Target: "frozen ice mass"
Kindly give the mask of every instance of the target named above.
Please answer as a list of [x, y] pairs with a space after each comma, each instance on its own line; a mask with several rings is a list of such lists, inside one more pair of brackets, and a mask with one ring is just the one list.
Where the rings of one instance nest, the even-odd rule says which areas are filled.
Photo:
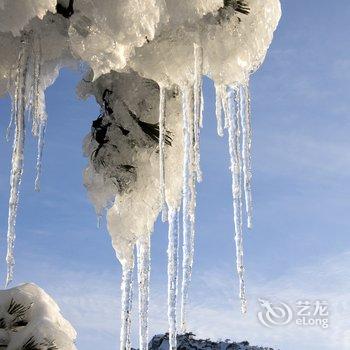
[[[45, 129], [49, 120], [45, 106], [45, 89], [53, 84], [62, 67], [75, 67], [81, 63], [87, 68], [77, 89], [80, 97], [94, 96], [100, 107], [100, 116], [92, 123], [91, 131], [83, 141], [84, 153], [89, 161], [82, 178], [98, 217], [106, 214], [108, 228], [117, 257], [122, 266], [122, 301], [120, 349], [131, 349], [130, 330], [134, 288], [138, 286], [139, 310], [139, 349], [147, 349], [149, 338], [148, 331], [149, 287], [151, 259], [151, 236], [155, 222], [160, 215], [168, 224], [168, 299], [169, 347], [176, 350], [177, 333], [187, 333], [187, 309], [195, 252], [195, 241], [201, 234], [196, 232], [196, 184], [205, 179], [200, 163], [200, 132], [203, 125], [203, 105], [202, 76], [208, 76], [215, 83], [217, 132], [221, 138], [227, 132], [232, 181], [233, 225], [241, 309], [244, 314], [248, 308], [245, 292], [243, 240], [245, 229], [253, 226], [252, 171], [251, 163], [252, 141], [249, 83], [250, 76], [263, 62], [281, 15], [280, 0], [189, 0], [185, 1], [163, 0], [124, 1], [118, 0], [0, 0], [0, 97], [9, 94], [12, 100], [12, 114], [6, 136], [13, 144], [9, 202], [7, 242], [7, 285], [12, 281], [14, 270], [15, 230], [24, 160], [25, 134], [29, 129], [38, 141], [35, 190], [40, 191], [41, 162], [45, 159]], [[134, 269], [137, 273], [137, 284], [134, 280]], [[20, 288], [36, 290], [29, 285]], [[68, 339], [73, 339], [70, 329]], [[64, 349], [74, 349], [65, 344]], [[181, 312], [177, 316], [177, 304]]]

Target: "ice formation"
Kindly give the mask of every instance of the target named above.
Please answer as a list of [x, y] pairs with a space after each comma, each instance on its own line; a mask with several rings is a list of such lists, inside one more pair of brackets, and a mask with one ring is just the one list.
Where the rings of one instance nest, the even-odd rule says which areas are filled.
[[40, 288], [34, 284], [25, 284], [14, 288], [0, 291], [0, 347], [10, 350], [25, 349], [52, 350], [56, 349], [67, 350], [76, 350], [75, 344], [76, 332], [69, 322], [63, 318], [57, 305], [51, 297]]
[[[130, 349], [130, 330], [134, 267], [137, 265], [139, 292], [140, 349], [147, 348], [151, 233], [159, 213], [169, 224], [168, 266], [168, 312], [171, 349], [176, 349], [176, 333], [186, 331], [188, 297], [194, 259], [195, 235], [196, 183], [202, 180], [200, 161], [200, 129], [203, 125], [203, 103], [202, 76], [206, 75], [215, 82], [217, 131], [221, 137], [227, 129], [232, 176], [232, 186], [237, 268], [239, 277], [242, 312], [246, 311], [243, 253], [243, 219], [247, 217], [247, 226], [252, 228], [251, 155], [252, 136], [250, 111], [249, 76], [262, 64], [281, 14], [279, 0], [216, 0], [212, 1], [194, 0], [187, 1], [159, 0], [128, 1], [108, 0], [102, 2], [91, 0], [33, 0], [29, 3], [24, 0], [2, 0], [0, 4], [0, 43], [7, 50], [0, 50], [0, 95], [10, 92], [13, 102], [13, 122], [9, 127], [9, 137], [14, 127], [14, 142], [12, 163], [8, 234], [8, 282], [12, 279], [16, 215], [23, 164], [23, 154], [26, 114], [32, 118], [32, 132], [38, 139], [37, 175], [34, 187], [38, 190], [45, 131], [47, 120], [44, 91], [55, 79], [61, 67], [83, 61], [90, 68], [77, 89], [81, 97], [94, 96], [101, 107], [100, 115], [92, 124], [91, 133], [84, 139], [84, 152], [90, 161], [84, 173], [84, 182], [99, 218], [106, 209], [108, 228], [116, 254], [123, 268], [122, 287], [122, 304], [121, 349]], [[177, 309], [179, 270], [180, 222], [182, 227], [182, 269], [180, 315], [176, 314]], [[10, 20], [15, 12], [17, 20]]]

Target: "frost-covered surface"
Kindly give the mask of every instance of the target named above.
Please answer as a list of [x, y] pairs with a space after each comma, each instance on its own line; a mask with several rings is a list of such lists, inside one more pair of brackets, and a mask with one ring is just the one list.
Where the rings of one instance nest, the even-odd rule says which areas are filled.
[[0, 5], [0, 32], [11, 32], [15, 35], [19, 35], [21, 30], [30, 22], [30, 20], [36, 17], [42, 19], [48, 11], [55, 12], [56, 0], [31, 0], [27, 1], [19, 0], [1, 0]]
[[[231, 340], [215, 342], [208, 339], [204, 340], [200, 339], [196, 339], [190, 332], [186, 334], [177, 336], [177, 343], [178, 349], [185, 350], [207, 350], [211, 349], [216, 350], [274, 350], [271, 348], [254, 346], [250, 346], [247, 341], [239, 343], [229, 341]], [[148, 350], [166, 350], [170, 349], [169, 344], [169, 338], [168, 333], [164, 335], [157, 335], [153, 337], [149, 344]]]
[[12, 122], [8, 130], [9, 139], [14, 134], [8, 223], [7, 284], [13, 279], [15, 228], [23, 164], [26, 115], [30, 116], [32, 132], [38, 139], [37, 175], [34, 188], [39, 188], [44, 139], [47, 118], [45, 106], [45, 89], [54, 82], [61, 67], [83, 62], [89, 69], [77, 90], [81, 97], [94, 96], [101, 107], [101, 114], [94, 122], [90, 133], [84, 141], [84, 152], [90, 161], [84, 173], [84, 182], [99, 217], [107, 211], [108, 228], [116, 254], [123, 267], [121, 348], [130, 348], [130, 314], [132, 303], [132, 272], [136, 261], [139, 279], [140, 323], [140, 347], [145, 350], [147, 341], [150, 261], [150, 236], [159, 213], [169, 222], [168, 268], [169, 326], [172, 348], [176, 347], [178, 283], [179, 270], [178, 251], [179, 221], [182, 227], [182, 277], [180, 319], [182, 332], [186, 331], [187, 307], [194, 259], [196, 215], [196, 183], [202, 180], [200, 164], [200, 129], [203, 124], [203, 105], [202, 76], [206, 75], [214, 81], [216, 89], [216, 114], [218, 134], [223, 137], [226, 128], [229, 136], [236, 250], [236, 264], [239, 277], [242, 312], [246, 311], [243, 253], [243, 211], [245, 206], [248, 228], [252, 227], [251, 162], [251, 129], [250, 102], [248, 86], [250, 76], [262, 63], [281, 15], [280, 0], [193, 0], [176, 2], [172, 0], [150, 0], [136, 1], [114, 0], [97, 1], [91, 0], [0, 0], [0, 44], [4, 49], [0, 50], [0, 96], [8, 92], [13, 100]]
[[[164, 219], [169, 218], [168, 279], [169, 308], [168, 312], [172, 346], [176, 347], [175, 337], [178, 330], [176, 312], [178, 266], [175, 221], [175, 213], [182, 207], [183, 248], [180, 327], [182, 332], [186, 331], [186, 311], [194, 257], [195, 227], [196, 182], [201, 180], [199, 143], [200, 127], [202, 123], [202, 106], [201, 75], [207, 75], [213, 79], [217, 88], [217, 108], [218, 130], [221, 137], [228, 128], [233, 187], [235, 234], [242, 312], [246, 312], [246, 305], [243, 254], [243, 200], [245, 204], [248, 217], [247, 227], [252, 227], [251, 164], [251, 133], [250, 100], [248, 86], [249, 75], [262, 63], [280, 15], [279, 2], [273, 0], [268, 2], [250, 1], [246, 3], [231, 1], [207, 3], [209, 7], [202, 8], [194, 1], [176, 8], [167, 2], [162, 20], [142, 45], [133, 41], [134, 48], [126, 53], [125, 59], [132, 70], [127, 73], [108, 73], [96, 79], [97, 75], [105, 71], [107, 55], [102, 55], [103, 60], [94, 56], [93, 70], [79, 88], [83, 95], [93, 94], [101, 106], [101, 116], [94, 123], [91, 134], [85, 141], [85, 152], [90, 158], [90, 164], [85, 173], [85, 182], [99, 216], [103, 208], [108, 207], [107, 220], [114, 247], [126, 273], [133, 266], [135, 245], [151, 234], [155, 220], [162, 210]], [[140, 332], [145, 334], [145, 311], [148, 307], [148, 289], [141, 288], [140, 319]], [[130, 293], [130, 287], [123, 283], [123, 301]], [[130, 321], [128, 311], [124, 309], [121, 323]], [[120, 69], [121, 61], [113, 60], [113, 69]], [[129, 335], [124, 332], [121, 341], [125, 345]], [[140, 125], [140, 121], [154, 126], [146, 129]], [[145, 348], [144, 341], [141, 336], [141, 349]], [[149, 26], [150, 22], [146, 16], [144, 20]], [[223, 111], [225, 122], [221, 121]]]
[[64, 350], [76, 350], [74, 343], [76, 336], [76, 332], [68, 321], [64, 319], [60, 312], [59, 308], [53, 299], [40, 288], [34, 284], [24, 284], [14, 288], [0, 291], [0, 347], [10, 350], [53, 350], [57, 349]]
[[30, 128], [34, 136], [38, 138], [37, 175], [35, 182], [35, 188], [39, 191], [40, 185], [41, 162], [47, 118], [45, 104], [45, 89], [53, 83], [57, 76], [60, 68], [66, 65], [72, 65], [74, 61], [69, 49], [68, 43], [66, 39], [68, 27], [67, 22], [62, 16], [57, 16], [49, 13], [41, 19], [37, 17], [32, 19], [18, 37], [13, 37], [13, 34], [0, 32], [0, 42], [6, 49], [0, 50], [0, 96], [7, 91], [12, 96], [12, 112], [11, 121], [7, 133], [8, 139], [14, 133], [13, 142], [12, 167], [10, 185], [10, 191], [8, 225], [8, 246], [7, 261], [8, 265], [7, 284], [12, 280], [14, 261], [14, 254], [15, 228], [21, 180], [23, 169], [24, 154], [23, 150], [25, 141], [26, 115], [30, 116]]

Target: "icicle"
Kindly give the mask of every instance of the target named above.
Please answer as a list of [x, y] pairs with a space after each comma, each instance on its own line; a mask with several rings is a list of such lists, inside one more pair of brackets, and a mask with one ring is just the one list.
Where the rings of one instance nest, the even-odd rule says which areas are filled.
[[[195, 217], [196, 201], [196, 159], [197, 152], [196, 148], [195, 139], [195, 135], [196, 131], [194, 118], [190, 118], [190, 131], [191, 135], [190, 140], [190, 174], [189, 178], [190, 198], [190, 209], [189, 213], [190, 229], [190, 269], [192, 275], [192, 269], [194, 257], [195, 228], [195, 223], [196, 215]], [[190, 110], [192, 112], [192, 105]]]
[[131, 340], [130, 336], [131, 332], [131, 317], [133, 294], [133, 264], [130, 266], [123, 266], [121, 289], [122, 295], [121, 323], [120, 342], [120, 349], [131, 350]]
[[177, 334], [177, 325], [176, 318], [177, 303], [178, 281], [178, 256], [179, 234], [179, 209], [170, 208], [169, 213], [168, 247], [167, 253], [168, 255], [168, 312], [169, 334], [169, 350], [177, 350], [177, 344], [176, 340]]
[[203, 105], [202, 96], [202, 84], [203, 62], [203, 48], [195, 43], [194, 45], [194, 56], [195, 60], [194, 77], [194, 113], [194, 156], [195, 170], [198, 182], [202, 182], [202, 173], [200, 167], [200, 128], [202, 116], [202, 103]]
[[[230, 87], [227, 93], [228, 109], [228, 116], [229, 146], [231, 166], [232, 178], [233, 207], [234, 211], [235, 240], [236, 244], [236, 261], [238, 274], [239, 278], [240, 290], [239, 294], [241, 302], [241, 309], [243, 314], [246, 313], [247, 303], [245, 293], [244, 268], [243, 257], [243, 245], [242, 222], [242, 199], [241, 170], [240, 147], [240, 104], [241, 96], [239, 88], [235, 87], [234, 88]], [[234, 111], [234, 104], [236, 107], [236, 111]]]
[[138, 272], [139, 294], [139, 344], [140, 350], [148, 350], [148, 323], [149, 301], [149, 293], [150, 271], [150, 238], [148, 235], [147, 238], [143, 238], [142, 240], [137, 243]]
[[252, 202], [251, 179], [252, 179], [251, 160], [252, 136], [250, 101], [249, 86], [247, 85], [242, 86], [243, 92], [241, 109], [242, 139], [242, 154], [244, 183], [245, 201], [245, 207], [247, 215], [247, 224], [248, 228], [252, 228], [253, 205]]
[[166, 95], [165, 97], [166, 92], [164, 87], [160, 85], [160, 91], [159, 114], [159, 155], [160, 163], [159, 161], [160, 167], [160, 194], [161, 198], [162, 216], [162, 220], [164, 223], [167, 219], [168, 214], [167, 211], [166, 199], [165, 188], [165, 167], [164, 163], [165, 159], [165, 129], [166, 99]]
[[203, 128], [203, 121], [204, 105], [204, 101], [203, 88], [201, 88], [201, 101], [200, 116], [200, 128]]
[[226, 86], [222, 85], [220, 85], [219, 88], [221, 99], [222, 106], [224, 114], [224, 127], [226, 130], [229, 126], [229, 103], [227, 95], [227, 90]]
[[11, 76], [10, 88], [14, 90], [13, 93], [11, 100], [11, 115], [9, 124], [7, 128], [6, 135], [6, 139], [8, 143], [10, 139], [10, 135], [14, 121], [16, 112], [16, 104], [18, 93], [19, 85], [19, 81], [18, 83], [19, 76], [18, 71], [19, 67], [17, 67], [17, 70], [15, 76], [14, 83], [13, 80], [13, 72], [11, 68], [10, 78]]
[[36, 35], [34, 36], [33, 51], [33, 74], [31, 94], [31, 99], [32, 131], [33, 135], [38, 137], [36, 170], [35, 190], [40, 192], [40, 180], [42, 164], [42, 156], [43, 152], [45, 135], [47, 123], [47, 116], [45, 108], [45, 96], [44, 91], [42, 87], [41, 76], [42, 54], [41, 44], [41, 40], [40, 36]]
[[188, 293], [187, 291], [189, 282], [190, 270], [189, 272], [190, 266], [189, 262], [190, 256], [189, 252], [190, 250], [190, 241], [189, 222], [188, 218], [190, 206], [190, 190], [189, 186], [190, 166], [190, 124], [189, 107], [190, 91], [187, 87], [182, 90], [183, 97], [182, 98], [182, 103], [184, 143], [183, 179], [183, 257], [182, 266], [181, 309], [181, 329], [185, 334], [186, 328], [186, 308]]
[[36, 191], [40, 191], [40, 180], [42, 165], [42, 156], [43, 152], [45, 135], [47, 122], [46, 117], [45, 120], [42, 120], [39, 129], [38, 143], [37, 150], [36, 174], [35, 185], [35, 189]]
[[183, 120], [184, 142], [183, 182], [183, 246], [182, 277], [182, 281], [181, 312], [181, 326], [182, 332], [186, 332], [186, 311], [188, 299], [188, 291], [191, 279], [193, 260], [194, 238], [194, 220], [195, 198], [195, 179], [194, 175], [195, 171], [194, 164], [194, 146], [193, 142], [194, 138], [193, 117], [193, 90], [187, 87], [182, 90], [183, 96]]
[[13, 145], [12, 161], [12, 165], [10, 181], [10, 193], [8, 219], [7, 244], [7, 254], [6, 258], [7, 264], [7, 270], [6, 287], [13, 280], [13, 270], [15, 262], [14, 257], [15, 229], [18, 205], [19, 203], [19, 192], [23, 171], [24, 146], [25, 136], [25, 120], [26, 98], [26, 83], [28, 64], [27, 41], [24, 41], [19, 57], [17, 70], [16, 74], [19, 76], [16, 78], [18, 90], [15, 92], [14, 101], [14, 109], [15, 113], [14, 117], [15, 127], [15, 133]]
[[221, 88], [219, 85], [215, 84], [216, 103], [216, 110], [217, 128], [217, 132], [220, 137], [223, 137], [224, 135], [223, 131], [222, 118], [222, 95]]
[[33, 39], [33, 53], [32, 57], [33, 63], [33, 72], [31, 92], [31, 105], [32, 127], [32, 132], [34, 136], [39, 136], [39, 130], [42, 118], [41, 97], [42, 99], [41, 92], [41, 70], [42, 58], [41, 39], [36, 34]]
[[14, 110], [14, 102], [15, 98], [13, 96], [11, 104], [11, 114], [10, 121], [7, 128], [6, 133], [6, 140], [8, 143], [10, 139], [10, 135], [13, 123], [15, 111]]
[[101, 228], [102, 214], [97, 214], [97, 229], [100, 229]]

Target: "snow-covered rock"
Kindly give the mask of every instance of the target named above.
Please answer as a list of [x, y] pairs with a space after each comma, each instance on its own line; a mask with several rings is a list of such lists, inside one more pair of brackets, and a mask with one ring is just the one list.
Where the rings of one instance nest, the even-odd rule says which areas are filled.
[[76, 336], [76, 332], [69, 322], [62, 317], [58, 306], [52, 298], [43, 290], [34, 284], [27, 283], [8, 290], [0, 290], [0, 348], [5, 348], [9, 350], [76, 350], [74, 343]]
[[[196, 339], [192, 333], [188, 333], [186, 334], [177, 336], [177, 349], [182, 350], [210, 350], [208, 349], [217, 350], [273, 350], [272, 348], [266, 347], [252, 346], [246, 341], [240, 343], [232, 342], [230, 340], [215, 342], [208, 339], [204, 340], [200, 339]], [[168, 333], [164, 335], [157, 335], [153, 337], [149, 344], [148, 349], [151, 350], [169, 350], [169, 338]]]

